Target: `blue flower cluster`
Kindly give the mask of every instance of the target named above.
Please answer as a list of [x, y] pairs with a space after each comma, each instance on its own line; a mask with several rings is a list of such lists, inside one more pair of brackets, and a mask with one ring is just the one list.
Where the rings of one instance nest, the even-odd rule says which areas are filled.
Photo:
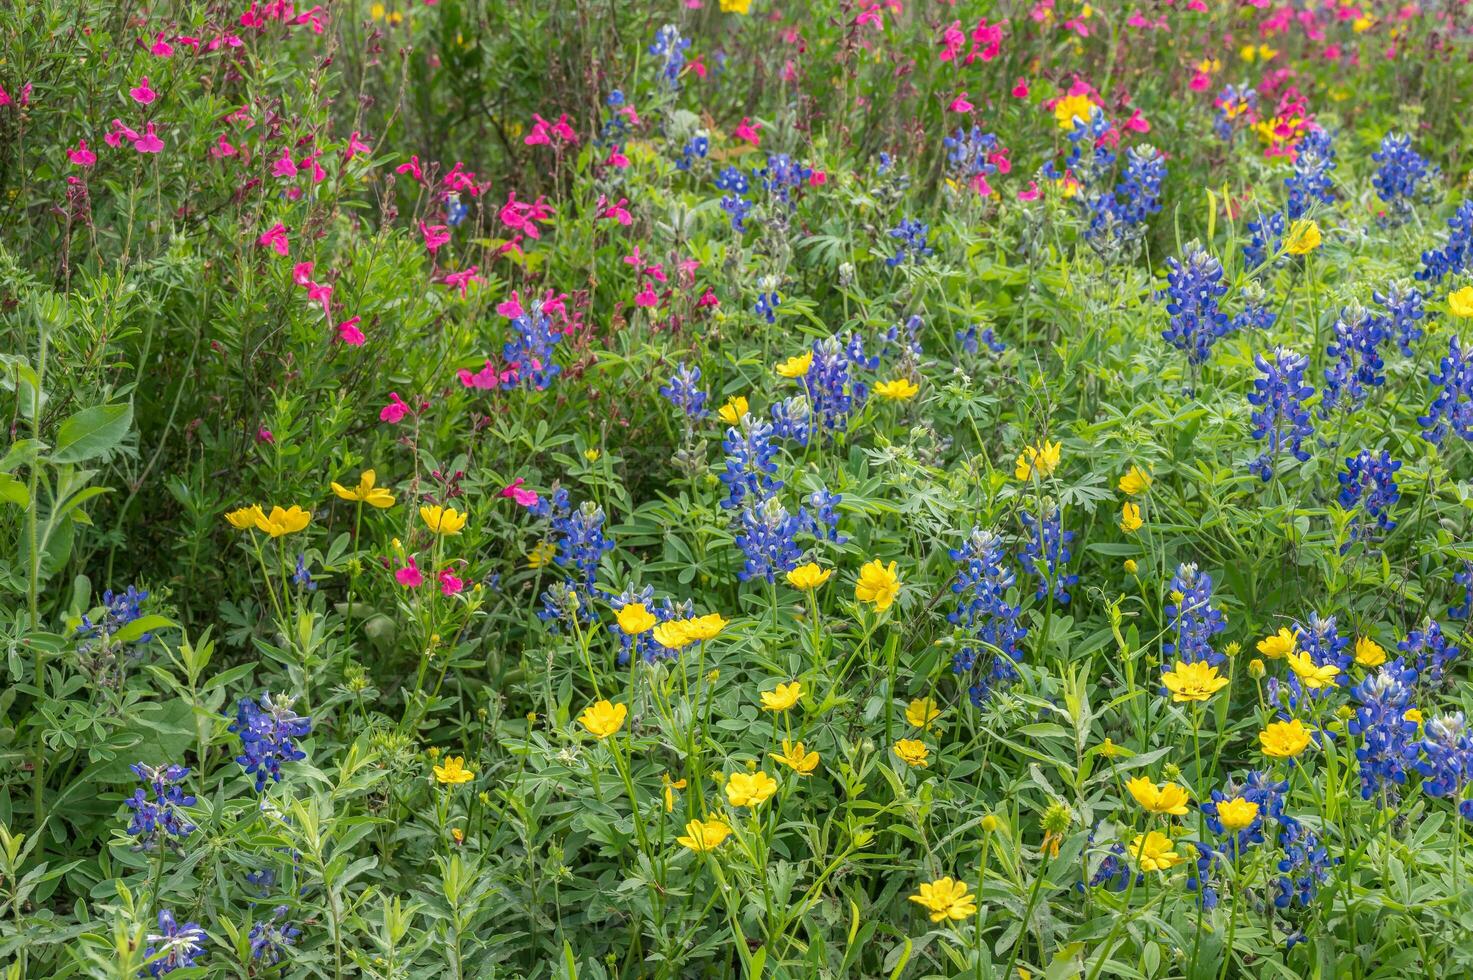
[[728, 489], [728, 496], [720, 503], [723, 508], [732, 509], [741, 508], [749, 495], [764, 500], [782, 487], [782, 481], [775, 479], [778, 468], [775, 459], [779, 448], [774, 425], [749, 414], [736, 425], [728, 428], [722, 444], [726, 455], [725, 469], [719, 477]]
[[699, 367], [681, 363], [667, 384], [659, 389], [659, 393], [685, 414], [689, 420], [698, 421], [706, 417], [708, 412], [705, 406], [709, 395], [700, 387], [701, 371]]
[[958, 126], [953, 135], [943, 138], [948, 170], [954, 179], [978, 189], [985, 186], [986, 177], [998, 172], [998, 164], [993, 160], [999, 149], [999, 142], [995, 134], [983, 132], [979, 126], [973, 125], [969, 133]]
[[1413, 356], [1412, 345], [1421, 339], [1424, 334], [1418, 322], [1425, 317], [1424, 300], [1422, 293], [1410, 284], [1402, 281], [1391, 282], [1384, 290], [1373, 291], [1373, 299], [1385, 309], [1390, 322], [1389, 330], [1394, 331], [1400, 351], [1408, 357]]
[[1288, 192], [1286, 207], [1289, 220], [1297, 220], [1309, 212], [1315, 202], [1330, 204], [1335, 200], [1331, 174], [1336, 166], [1336, 156], [1331, 135], [1327, 130], [1317, 128], [1309, 131], [1298, 144], [1292, 174], [1284, 182]]
[[1302, 403], [1313, 393], [1313, 389], [1304, 383], [1304, 374], [1308, 366], [1307, 358], [1286, 348], [1279, 347], [1274, 350], [1272, 362], [1260, 353], [1255, 355], [1255, 364], [1263, 376], [1254, 380], [1254, 391], [1246, 397], [1255, 410], [1251, 414], [1254, 439], [1267, 439], [1268, 443], [1263, 452], [1249, 464], [1249, 470], [1257, 474], [1265, 483], [1271, 479], [1281, 454], [1288, 453], [1300, 461], [1307, 461], [1311, 455], [1303, 447], [1303, 441], [1313, 433], [1308, 413]]
[[283, 694], [274, 696], [267, 692], [257, 701], [243, 697], [237, 702], [237, 718], [227, 729], [241, 739], [241, 754], [235, 759], [247, 773], [255, 775], [255, 788], [258, 793], [263, 791], [268, 779], [281, 782], [281, 763], [304, 759], [307, 755], [296, 745], [296, 740], [311, 734], [312, 720], [296, 714], [292, 709], [293, 699]]
[[973, 324], [954, 333], [963, 351], [969, 354], [975, 355], [984, 347], [995, 354], [1004, 352], [1007, 348], [1005, 344], [997, 338], [994, 328]]
[[1074, 537], [1074, 532], [1063, 530], [1061, 509], [1050, 500], [1041, 504], [1041, 514], [1036, 516], [1025, 510], [1019, 514], [1027, 532], [1024, 547], [1018, 558], [1024, 570], [1040, 579], [1036, 589], [1036, 598], [1043, 599], [1049, 596], [1051, 589], [1054, 599], [1067, 606], [1071, 598], [1067, 589], [1078, 582], [1078, 575], [1066, 573], [1072, 554], [1069, 546]]
[[718, 173], [714, 183], [716, 188], [724, 192], [720, 202], [721, 209], [728, 215], [732, 229], [739, 234], [743, 233], [747, 230], [746, 221], [754, 206], [753, 202], [746, 197], [750, 187], [747, 175], [735, 166], [728, 165]]
[[1326, 881], [1331, 867], [1338, 863], [1338, 859], [1332, 859], [1318, 836], [1297, 820], [1281, 815], [1279, 842], [1285, 854], [1277, 866], [1281, 876], [1275, 880], [1276, 894], [1273, 900], [1278, 909], [1287, 909], [1295, 905], [1307, 909], [1312, 903], [1320, 885]]
[[825, 433], [845, 432], [850, 417], [866, 403], [869, 392], [868, 384], [853, 374], [854, 368], [872, 371], [879, 367], [879, 356], [866, 356], [862, 336], [852, 332], [845, 342], [836, 336], [818, 339], [812, 343], [812, 364], [802, 380], [810, 402], [812, 417]]
[[654, 40], [648, 48], [648, 53], [656, 58], [660, 69], [660, 74], [670, 89], [678, 89], [680, 85], [680, 75], [686, 63], [685, 53], [691, 43], [690, 39], [682, 37], [678, 28], [672, 24], [667, 24], [658, 29]]
[[522, 314], [510, 319], [511, 337], [503, 346], [503, 357], [512, 371], [501, 384], [503, 389], [519, 387], [534, 390], [544, 390], [562, 370], [552, 359], [556, 347], [562, 338], [562, 333], [553, 330], [551, 317], [545, 313], [541, 300], [533, 300]]
[[679, 171], [690, 171], [693, 167], [696, 160], [703, 160], [707, 157], [709, 150], [709, 137], [704, 133], [699, 133], [685, 142], [681, 150], [681, 156], [675, 165]]
[[[76, 631], [84, 649], [90, 647], [93, 642], [100, 641], [104, 644], [126, 626], [144, 616], [140, 605], [149, 598], [149, 592], [139, 590], [130, 584], [123, 593], [115, 593], [110, 590], [104, 590], [101, 617], [96, 623], [87, 615], [83, 615]], [[135, 641], [139, 646], [152, 640], [152, 633], [145, 633]]]
[[1411, 217], [1416, 202], [1429, 200], [1440, 171], [1412, 148], [1409, 136], [1389, 132], [1383, 139], [1377, 152], [1372, 154], [1372, 160], [1379, 165], [1371, 180], [1377, 194], [1388, 207], [1387, 219], [1392, 223], [1401, 224]]
[[791, 570], [801, 562], [802, 550], [797, 544], [796, 536], [804, 527], [804, 516], [791, 514], [776, 496], [771, 496], [757, 504], [751, 504], [743, 509], [738, 518], [738, 530], [734, 541], [744, 554], [744, 566], [738, 577], [743, 581], [762, 578], [769, 582], [775, 581], [777, 574]]
[[1128, 149], [1124, 170], [1119, 183], [1113, 188], [1087, 189], [1082, 199], [1089, 214], [1086, 238], [1094, 242], [1134, 241], [1144, 235], [1146, 219], [1161, 210], [1160, 194], [1167, 172], [1166, 161], [1159, 151], [1149, 144]]
[[1440, 446], [1449, 429], [1465, 440], [1473, 439], [1473, 360], [1462, 350], [1458, 335], [1453, 335], [1449, 342], [1449, 353], [1429, 375], [1429, 381], [1438, 389], [1426, 413], [1418, 418], [1425, 439]]
[[1163, 292], [1171, 323], [1162, 335], [1169, 344], [1186, 353], [1189, 363], [1196, 366], [1206, 360], [1215, 341], [1230, 329], [1227, 314], [1220, 308], [1220, 299], [1227, 292], [1221, 263], [1198, 244], [1194, 242], [1187, 246], [1184, 261], [1168, 257], [1168, 286]]
[[[1226, 621], [1221, 611], [1212, 604], [1214, 583], [1210, 575], [1200, 570], [1195, 563], [1184, 563], [1179, 566], [1170, 583], [1169, 591], [1174, 599], [1164, 607], [1174, 638], [1162, 644], [1164, 654], [1186, 663], [1203, 662], [1215, 665], [1223, 662], [1225, 657], [1212, 648], [1212, 638], [1226, 629]], [[1174, 598], [1177, 593], [1182, 597], [1178, 600]]]
[[1454, 583], [1463, 586], [1463, 593], [1460, 602], [1450, 607], [1448, 613], [1448, 618], [1456, 620], [1467, 620], [1473, 613], [1473, 562], [1463, 560], [1459, 571], [1455, 573], [1453, 579]]
[[[1353, 658], [1350, 636], [1339, 634], [1336, 616], [1322, 616], [1312, 611], [1309, 616], [1307, 624], [1295, 621], [1292, 625], [1298, 649], [1309, 656], [1313, 663], [1320, 666], [1333, 665], [1342, 672], [1336, 683], [1343, 683]], [[1297, 687], [1298, 683], [1297, 675], [1291, 675], [1290, 685]]]
[[133, 813], [127, 832], [138, 840], [138, 848], [150, 852], [162, 844], [177, 846], [177, 842], [187, 837], [196, 829], [183, 812], [183, 808], [196, 805], [196, 797], [185, 793], [180, 783], [188, 776], [190, 769], [178, 765], [152, 766], [139, 762], [130, 767], [152, 796], [140, 787], [124, 802]]
[[1015, 583], [1015, 574], [1007, 565], [1007, 549], [1003, 536], [994, 531], [974, 526], [959, 548], [949, 549], [949, 555], [959, 566], [951, 588], [957, 599], [957, 607], [947, 616], [950, 622], [969, 631], [970, 635], [953, 658], [953, 671], [958, 674], [974, 672], [979, 657], [991, 660], [988, 668], [969, 688], [970, 699], [980, 707], [996, 684], [1013, 681], [1018, 675], [1014, 665], [1023, 657], [1022, 643], [1028, 630], [1018, 622], [1021, 609], [1008, 601], [1008, 592]]
[[1463, 713], [1457, 712], [1436, 717], [1426, 722], [1425, 735], [1420, 744], [1421, 756], [1414, 766], [1423, 776], [1422, 789], [1430, 796], [1453, 799], [1463, 819], [1473, 820], [1473, 799], [1464, 799], [1464, 789], [1473, 777], [1473, 738], [1469, 737]]
[[1437, 687], [1442, 683], [1447, 666], [1461, 655], [1461, 651], [1448, 640], [1437, 620], [1428, 619], [1421, 629], [1410, 631], [1406, 639], [1397, 646], [1400, 651], [1413, 657], [1412, 665], [1418, 682], [1425, 690]]
[[288, 906], [282, 905], [275, 908], [271, 919], [258, 922], [253, 925], [248, 937], [252, 958], [267, 967], [274, 965], [283, 959], [288, 948], [294, 945], [302, 931], [291, 924], [287, 918], [289, 911]]
[[157, 913], [158, 932], [148, 934], [145, 956], [150, 959], [156, 956], [162, 957], [146, 967], [148, 975], [157, 977], [195, 966], [197, 959], [204, 954], [205, 931], [195, 922], [178, 923], [170, 909], [162, 909]]
[[901, 219], [896, 227], [889, 230], [888, 235], [898, 241], [894, 255], [885, 260], [887, 265], [893, 267], [900, 265], [908, 259], [913, 262], [918, 262], [934, 253], [928, 242], [929, 226], [918, 219]]
[[1405, 717], [1412, 706], [1412, 690], [1410, 683], [1416, 675], [1404, 669], [1400, 659], [1365, 679], [1353, 689], [1352, 693], [1358, 705], [1347, 726], [1349, 734], [1361, 738], [1356, 751], [1363, 800], [1376, 799], [1378, 807], [1395, 802], [1418, 755], [1417, 722]]
[[606, 516], [602, 508], [592, 501], [585, 501], [576, 508], [572, 508], [568, 491], [560, 486], [550, 495], [541, 498], [532, 510], [535, 515], [549, 518], [550, 539], [556, 544], [555, 560], [558, 566], [569, 571], [571, 577], [548, 588], [542, 597], [543, 607], [538, 614], [543, 621], [555, 624], [569, 618], [575, 611], [581, 623], [598, 619], [592, 601], [603, 596], [595, 582], [603, 556], [616, 546], [604, 532]]
[[1337, 476], [1341, 487], [1338, 497], [1340, 505], [1347, 510], [1359, 507], [1365, 519], [1356, 521], [1352, 528], [1353, 539], [1368, 538], [1372, 530], [1372, 522], [1376, 531], [1383, 533], [1396, 527], [1390, 516], [1390, 508], [1401, 498], [1394, 474], [1402, 467], [1401, 461], [1392, 459], [1388, 451], [1383, 450], [1378, 454], [1363, 449], [1357, 456], [1346, 459], [1346, 469]]
[[1337, 410], [1347, 413], [1363, 405], [1371, 388], [1382, 386], [1385, 381], [1380, 347], [1388, 339], [1387, 320], [1372, 315], [1357, 302], [1343, 308], [1334, 324], [1326, 352], [1329, 362], [1323, 371], [1325, 380], [1319, 412], [1322, 419], [1329, 419]]
[[1443, 248], [1424, 252], [1422, 256], [1423, 268], [1415, 272], [1415, 278], [1421, 281], [1439, 283], [1448, 275], [1467, 271], [1473, 262], [1473, 199], [1462, 202], [1448, 222], [1449, 240]]

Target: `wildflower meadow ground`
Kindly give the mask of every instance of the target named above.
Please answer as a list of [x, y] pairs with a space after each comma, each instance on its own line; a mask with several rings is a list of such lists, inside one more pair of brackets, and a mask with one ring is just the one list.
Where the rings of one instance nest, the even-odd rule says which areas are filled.
[[249, 0], [30, 0], [0, 4], [0, 695], [0, 978], [996, 978], [1000, 980], [1473, 977], [1473, 123], [1473, 4], [1463, 0]]

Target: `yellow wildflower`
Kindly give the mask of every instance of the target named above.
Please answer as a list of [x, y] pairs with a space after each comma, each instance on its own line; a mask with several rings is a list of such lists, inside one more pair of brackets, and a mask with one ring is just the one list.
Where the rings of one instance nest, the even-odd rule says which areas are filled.
[[1359, 664], [1369, 668], [1379, 667], [1387, 661], [1386, 651], [1370, 637], [1359, 637], [1355, 645], [1354, 652], [1355, 661]]
[[617, 622], [622, 632], [628, 635], [636, 635], [644, 633], [656, 625], [657, 621], [654, 615], [650, 613], [642, 603], [627, 603], [618, 611]]
[[1333, 685], [1341, 670], [1335, 665], [1317, 665], [1308, 652], [1287, 655], [1286, 661], [1305, 687], [1313, 690]]
[[905, 715], [907, 723], [917, 729], [925, 730], [929, 728], [932, 721], [939, 717], [942, 712], [932, 697], [916, 698], [909, 702]]
[[811, 591], [822, 585], [830, 578], [833, 573], [831, 569], [823, 569], [818, 564], [810, 562], [799, 566], [786, 573], [785, 577], [787, 582], [793, 587], [802, 591]]
[[468, 519], [468, 514], [459, 512], [452, 508], [435, 505], [420, 507], [419, 512], [423, 521], [430, 530], [437, 535], [459, 535], [466, 524]]
[[1126, 789], [1141, 807], [1150, 813], [1182, 816], [1188, 813], [1187, 804], [1190, 798], [1187, 790], [1178, 784], [1167, 782], [1158, 786], [1145, 776], [1139, 776], [1127, 782]]
[[1284, 626], [1276, 633], [1265, 638], [1257, 643], [1256, 648], [1258, 652], [1271, 659], [1281, 659], [1295, 652], [1297, 642], [1295, 632]]
[[1173, 850], [1173, 843], [1169, 837], [1159, 831], [1153, 831], [1146, 834], [1136, 836], [1131, 845], [1131, 853], [1142, 871], [1157, 872], [1165, 871], [1182, 862], [1184, 858]]
[[1249, 827], [1257, 817], [1259, 812], [1259, 805], [1240, 796], [1216, 803], [1216, 817], [1226, 832], [1235, 833]]
[[1125, 533], [1130, 534], [1140, 529], [1143, 525], [1140, 506], [1128, 501], [1123, 504], [1121, 518], [1119, 524], [1120, 529]]
[[919, 391], [919, 387], [911, 381], [905, 378], [899, 378], [878, 384], [874, 388], [875, 394], [888, 400], [899, 401], [906, 401], [916, 396]]
[[1061, 460], [1061, 442], [1050, 443], [1045, 440], [1034, 446], [1026, 446], [1015, 462], [1015, 478], [1019, 480], [1028, 480], [1036, 472], [1040, 478], [1047, 478], [1054, 472]]
[[805, 351], [804, 353], [790, 358], [777, 365], [776, 372], [781, 376], [787, 378], [797, 378], [805, 376], [811, 368], [813, 357], [812, 351]]
[[1448, 294], [1448, 301], [1449, 312], [1456, 318], [1468, 318], [1473, 317], [1473, 286], [1464, 286]]
[[896, 571], [897, 563], [892, 561], [886, 566], [880, 560], [874, 559], [862, 566], [855, 589], [855, 597], [857, 601], [869, 603], [878, 611], [882, 612], [890, 608], [898, 594], [901, 583]]
[[928, 765], [929, 750], [923, 742], [913, 739], [900, 739], [895, 742], [893, 748], [897, 756], [908, 765], [914, 768], [922, 768]]
[[1173, 703], [1206, 702], [1219, 690], [1228, 685], [1230, 679], [1220, 676], [1217, 666], [1201, 661], [1187, 662], [1177, 661], [1174, 671], [1163, 672], [1162, 683], [1172, 695]]
[[1265, 755], [1277, 758], [1295, 758], [1308, 747], [1311, 740], [1311, 732], [1298, 718], [1287, 722], [1275, 722], [1268, 725], [1260, 734], [1260, 746]]
[[817, 751], [805, 751], [805, 744], [800, 741], [795, 744], [791, 743], [787, 738], [782, 741], [782, 754], [769, 753], [769, 757], [775, 761], [790, 768], [800, 776], [806, 776], [815, 771], [821, 759]]
[[686, 834], [677, 838], [677, 842], [692, 851], [703, 852], [712, 850], [719, 846], [731, 833], [731, 827], [720, 819], [713, 816], [710, 820], [704, 821], [697, 819], [691, 821], [685, 826]]
[[760, 693], [760, 698], [762, 706], [766, 711], [780, 712], [788, 710], [798, 703], [803, 694], [801, 681], [794, 681], [790, 683], [780, 683], [773, 691]]
[[968, 886], [963, 882], [946, 876], [931, 882], [921, 884], [917, 893], [908, 898], [928, 910], [930, 921], [941, 922], [949, 919], [959, 921], [973, 917], [978, 913], [974, 895], [968, 894]]
[[311, 518], [310, 512], [304, 510], [298, 506], [294, 505], [285, 510], [279, 506], [273, 506], [269, 515], [260, 516], [258, 508], [255, 527], [275, 538], [300, 531], [307, 526]]
[[1306, 255], [1318, 248], [1322, 243], [1322, 238], [1320, 230], [1316, 222], [1310, 219], [1299, 219], [1292, 224], [1284, 241], [1284, 247], [1286, 252], [1291, 255], [1300, 256]]
[[348, 488], [336, 482], [331, 483], [332, 490], [341, 499], [365, 503], [377, 508], [385, 509], [394, 505], [395, 499], [387, 488], [376, 487], [376, 474], [373, 469], [362, 471], [357, 487]]
[[744, 396], [738, 395], [730, 398], [718, 411], [719, 418], [729, 425], [737, 425], [749, 410], [749, 402]]
[[622, 704], [614, 704], [607, 700], [600, 700], [586, 709], [579, 717], [579, 721], [588, 732], [601, 740], [606, 738], [618, 731], [623, 725], [628, 713], [627, 707]]
[[1151, 476], [1136, 465], [1132, 465], [1130, 469], [1121, 478], [1118, 484], [1120, 491], [1130, 496], [1135, 496], [1149, 489], [1153, 481]]
[[741, 772], [732, 773], [728, 778], [725, 788], [727, 799], [733, 806], [755, 808], [772, 797], [778, 789], [778, 783], [764, 772], [759, 771], [750, 774]]
[[464, 758], [459, 756], [451, 756], [445, 758], [443, 765], [437, 765], [433, 767], [433, 774], [438, 783], [445, 785], [459, 785], [471, 781], [475, 775], [474, 771], [464, 766]]
[[265, 516], [260, 506], [252, 504], [226, 513], [225, 517], [228, 523], [233, 527], [240, 530], [244, 530], [256, 528], [265, 520]]

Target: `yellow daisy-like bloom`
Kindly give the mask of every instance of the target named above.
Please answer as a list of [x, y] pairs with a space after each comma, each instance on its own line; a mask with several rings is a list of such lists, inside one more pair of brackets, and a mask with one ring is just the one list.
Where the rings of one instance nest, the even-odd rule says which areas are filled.
[[928, 765], [929, 750], [925, 744], [919, 740], [913, 739], [902, 739], [896, 741], [893, 747], [896, 755], [908, 765], [914, 768], [922, 768]]
[[1019, 480], [1029, 480], [1035, 472], [1041, 478], [1046, 478], [1053, 474], [1061, 460], [1061, 443], [1044, 441], [1034, 446], [1026, 446], [1015, 462], [1015, 478]]
[[1281, 659], [1295, 652], [1297, 644], [1296, 634], [1286, 627], [1256, 643], [1256, 648], [1258, 652], [1271, 659]]
[[937, 922], [948, 920], [960, 921], [976, 916], [977, 908], [974, 896], [968, 893], [968, 886], [963, 882], [946, 876], [931, 882], [921, 884], [917, 893], [907, 897], [928, 910], [930, 921]]
[[1082, 94], [1064, 96], [1055, 103], [1054, 110], [1055, 119], [1060, 129], [1066, 131], [1072, 131], [1076, 125], [1075, 121], [1076, 117], [1087, 122], [1092, 114], [1093, 104], [1087, 95]]
[[782, 754], [769, 753], [769, 757], [775, 761], [791, 769], [800, 776], [806, 776], [815, 771], [821, 759], [817, 751], [805, 751], [805, 744], [800, 741], [795, 744], [791, 743], [787, 738], [782, 741]]
[[475, 775], [474, 771], [465, 767], [463, 757], [454, 756], [445, 758], [443, 765], [437, 765], [433, 767], [433, 774], [437, 782], [443, 785], [459, 785], [471, 781]]
[[887, 567], [880, 560], [874, 559], [862, 566], [855, 589], [855, 600], [871, 604], [877, 611], [882, 612], [890, 608], [899, 592], [901, 583], [896, 571], [897, 563], [892, 560]]
[[780, 712], [788, 710], [798, 703], [803, 694], [802, 684], [799, 680], [788, 683], [780, 683], [773, 691], [760, 693], [761, 706], [766, 710], [776, 712]]
[[720, 819], [713, 816], [710, 820], [704, 821], [697, 819], [691, 821], [685, 826], [686, 834], [677, 838], [678, 843], [692, 851], [703, 852], [714, 850], [731, 834], [731, 827]]
[[421, 507], [419, 511], [422, 520], [431, 531], [437, 535], [458, 535], [465, 526], [468, 520], [468, 514], [459, 512], [452, 508], [435, 505]]
[[624, 724], [628, 711], [625, 705], [612, 703], [607, 700], [600, 700], [586, 709], [579, 717], [579, 721], [588, 732], [601, 740], [606, 738], [618, 731]]
[[336, 482], [331, 483], [332, 490], [340, 499], [365, 503], [377, 508], [385, 509], [394, 505], [395, 499], [389, 490], [376, 486], [376, 474], [373, 469], [362, 471], [357, 487], [348, 488]]
[[898, 378], [893, 380], [877, 384], [874, 388], [874, 393], [883, 398], [894, 401], [908, 401], [919, 393], [919, 386], [905, 378]]
[[1173, 671], [1163, 672], [1162, 683], [1172, 695], [1174, 703], [1204, 702], [1210, 699], [1216, 692], [1229, 684], [1229, 679], [1220, 675], [1217, 667], [1202, 661], [1186, 662], [1178, 661]]
[[749, 401], [743, 396], [738, 395], [732, 397], [720, 407], [718, 414], [720, 419], [729, 425], [737, 425], [749, 410]]
[[265, 520], [265, 516], [260, 506], [254, 504], [225, 513], [225, 517], [228, 523], [233, 527], [240, 530], [245, 530], [257, 528], [261, 522]]
[[1124, 571], [1128, 574], [1135, 575], [1138, 571], [1138, 563], [1133, 559], [1125, 559], [1123, 566]]
[[720, 0], [719, 4], [721, 12], [730, 13], [735, 13], [741, 15], [746, 15], [750, 12], [751, 0]]
[[1419, 725], [1423, 724], [1424, 718], [1423, 713], [1418, 708], [1409, 708], [1403, 715], [1404, 720], [1411, 721]]
[[785, 579], [791, 586], [802, 591], [812, 591], [825, 583], [833, 574], [832, 569], [823, 569], [818, 564], [810, 562], [799, 566], [786, 573]]
[[729, 621], [716, 613], [706, 615], [684, 620], [684, 628], [691, 641], [698, 642], [706, 641], [714, 638], [722, 632]]
[[754, 808], [765, 802], [775, 794], [778, 788], [777, 782], [760, 770], [754, 773], [735, 772], [730, 775], [725, 786], [725, 792], [728, 800], [733, 806]]
[[1216, 816], [1226, 832], [1235, 833], [1252, 825], [1259, 812], [1259, 805], [1240, 797], [1216, 803]]
[[1292, 224], [1284, 242], [1285, 251], [1290, 255], [1301, 256], [1309, 254], [1322, 245], [1322, 236], [1316, 221], [1309, 219], [1299, 219]]
[[636, 635], [644, 633], [656, 625], [658, 619], [641, 603], [627, 603], [618, 611], [617, 622], [622, 632], [628, 635]]
[[908, 724], [915, 728], [923, 730], [929, 728], [931, 722], [940, 716], [941, 712], [934, 699], [930, 697], [912, 699], [907, 706], [905, 717]]
[[687, 626], [687, 621], [681, 620], [673, 620], [655, 625], [652, 635], [656, 642], [667, 649], [678, 650], [694, 642]]
[[1354, 656], [1356, 663], [1369, 668], [1379, 667], [1387, 661], [1386, 651], [1370, 637], [1359, 637], [1356, 642], [1354, 649]]
[[1307, 689], [1318, 689], [1333, 685], [1340, 672], [1339, 667], [1332, 665], [1316, 665], [1310, 654], [1306, 652], [1287, 655], [1286, 660], [1290, 667]]
[[273, 506], [269, 515], [260, 515], [258, 510], [256, 518], [256, 527], [274, 538], [301, 531], [310, 523], [311, 513], [294, 504], [285, 510], [279, 506]]
[[812, 351], [806, 351], [802, 354], [792, 357], [777, 365], [776, 372], [781, 376], [787, 378], [797, 378], [805, 376], [811, 368], [813, 357]]
[[1166, 814], [1182, 816], [1187, 814], [1190, 797], [1187, 790], [1178, 784], [1167, 782], [1158, 786], [1145, 776], [1139, 776], [1127, 782], [1126, 789], [1143, 809], [1154, 814]]
[[1185, 860], [1183, 856], [1173, 850], [1173, 843], [1169, 837], [1159, 831], [1151, 831], [1145, 835], [1136, 835], [1131, 845], [1131, 853], [1142, 871], [1155, 872], [1164, 872]]
[[1448, 301], [1449, 312], [1456, 318], [1473, 318], [1473, 286], [1464, 286], [1448, 294]]
[[1298, 718], [1287, 722], [1275, 722], [1268, 725], [1260, 734], [1260, 746], [1265, 755], [1276, 758], [1295, 758], [1309, 746], [1311, 739], [1311, 731]]
[[1120, 491], [1130, 496], [1135, 496], [1149, 489], [1153, 481], [1151, 476], [1136, 465], [1132, 465], [1125, 475], [1121, 477], [1118, 485]]
[[1130, 534], [1139, 530], [1143, 525], [1140, 507], [1136, 504], [1128, 501], [1123, 504], [1121, 519], [1119, 523], [1120, 529], [1125, 533]]

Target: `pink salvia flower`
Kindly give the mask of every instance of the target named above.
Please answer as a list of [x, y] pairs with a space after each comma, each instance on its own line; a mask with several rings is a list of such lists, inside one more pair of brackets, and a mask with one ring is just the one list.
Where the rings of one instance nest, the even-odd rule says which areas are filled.
[[524, 479], [518, 477], [509, 485], [501, 490], [501, 497], [512, 499], [517, 505], [528, 508], [534, 507], [539, 502], [539, 495], [535, 492], [523, 489]]
[[448, 596], [459, 594], [464, 589], [466, 582], [455, 575], [449, 568], [441, 571], [438, 577], [442, 594]]
[[948, 111], [958, 113], [967, 113], [972, 111], [975, 107], [972, 103], [967, 100], [967, 91], [961, 91], [952, 101], [948, 107]]
[[280, 156], [274, 161], [271, 171], [273, 175], [285, 179], [296, 178], [298, 171], [297, 165], [293, 161], [288, 150], [283, 148]]
[[470, 282], [484, 282], [485, 280], [477, 274], [479, 269], [478, 265], [474, 265], [459, 272], [446, 274], [442, 280], [444, 284], [458, 290], [461, 298], [466, 298]]
[[371, 154], [372, 150], [369, 145], [361, 141], [359, 131], [353, 131], [349, 138], [347, 147], [344, 152], [346, 159], [351, 159], [359, 153]]
[[733, 138], [743, 140], [755, 147], [760, 145], [760, 137], [759, 132], [762, 126], [759, 121], [754, 128], [751, 124], [748, 117], [744, 117], [741, 123], [733, 133]]
[[81, 139], [76, 148], [67, 151], [68, 160], [74, 165], [85, 168], [93, 166], [97, 159], [95, 153], [89, 150], [85, 139]]
[[406, 588], [417, 588], [421, 586], [424, 580], [414, 557], [410, 555], [405, 565], [395, 571], [395, 580], [402, 586]]
[[270, 248], [281, 256], [287, 256], [289, 252], [288, 233], [285, 225], [279, 222], [260, 235], [257, 241], [258, 245]]
[[219, 134], [216, 145], [210, 149], [210, 154], [217, 159], [221, 159], [237, 155], [238, 151], [226, 138], [224, 134]]
[[366, 339], [359, 326], [362, 318], [356, 315], [337, 324], [338, 339], [347, 345], [357, 347], [363, 345]]
[[410, 406], [395, 392], [390, 392], [390, 403], [382, 408], [379, 414], [380, 421], [396, 424], [402, 421], [403, 417], [410, 412]]
[[446, 225], [428, 225], [421, 219], [419, 226], [425, 247], [433, 256], [439, 248], [449, 242], [451, 237]]
[[395, 173], [402, 175], [407, 174], [417, 181], [423, 181], [423, 174], [421, 165], [418, 156], [414, 154], [409, 161], [395, 168]]
[[130, 97], [139, 104], [144, 105], [152, 104], [157, 97], [155, 92], [151, 87], [148, 76], [142, 76], [137, 86], [129, 90]]
[[161, 152], [164, 148], [164, 142], [156, 135], [154, 122], [150, 121], [146, 125], [145, 133], [134, 141], [134, 149], [141, 154], [151, 154]]

